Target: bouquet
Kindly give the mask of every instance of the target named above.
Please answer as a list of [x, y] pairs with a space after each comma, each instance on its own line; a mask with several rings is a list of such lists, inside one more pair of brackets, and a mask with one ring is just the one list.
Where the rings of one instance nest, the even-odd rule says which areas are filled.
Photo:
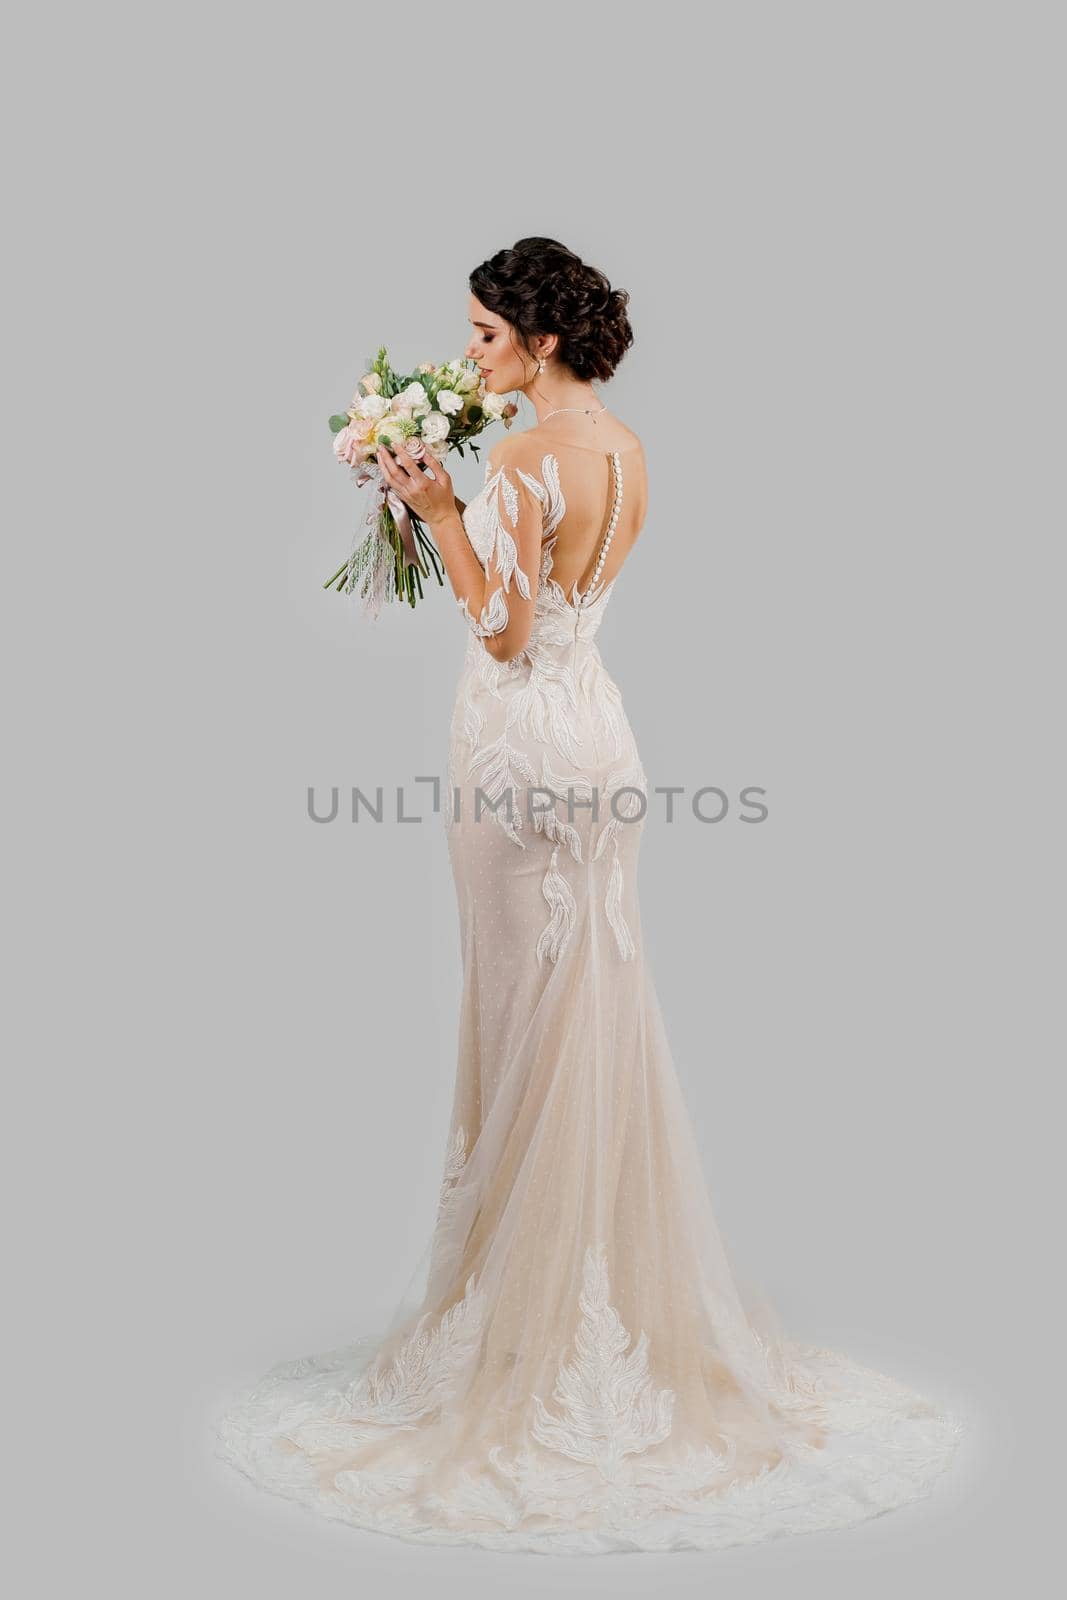
[[494, 420], [510, 427], [518, 407], [485, 390], [476, 362], [466, 357], [438, 366], [423, 362], [414, 374], [404, 376], [393, 371], [383, 345], [361, 381], [348, 412], [329, 418], [336, 458], [351, 468], [357, 486], [376, 480], [380, 494], [365, 518], [371, 529], [361, 539], [358, 533], [350, 557], [322, 587], [347, 594], [357, 592], [369, 617], [377, 617], [383, 602], [404, 597], [412, 607], [423, 596], [422, 579], [434, 575], [441, 586], [444, 582], [442, 559], [422, 523], [387, 484], [375, 458], [380, 446], [395, 451], [403, 441], [418, 440], [422, 447], [412, 452], [422, 459], [443, 461], [453, 448], [462, 456], [466, 445], [477, 458], [475, 439]]

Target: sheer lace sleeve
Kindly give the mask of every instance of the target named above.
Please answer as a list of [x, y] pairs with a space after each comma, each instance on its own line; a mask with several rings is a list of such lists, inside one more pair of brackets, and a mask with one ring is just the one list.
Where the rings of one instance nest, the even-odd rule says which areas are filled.
[[[497, 660], [506, 661], [520, 654], [530, 637], [539, 581], [545, 492], [537, 477], [519, 465], [526, 455], [516, 443], [505, 439], [492, 448], [487, 463], [485, 485], [481, 493], [487, 552], [481, 559], [486, 578], [483, 596], [462, 596], [459, 603], [473, 631]], [[470, 603], [481, 599], [479, 616], [473, 615]]]

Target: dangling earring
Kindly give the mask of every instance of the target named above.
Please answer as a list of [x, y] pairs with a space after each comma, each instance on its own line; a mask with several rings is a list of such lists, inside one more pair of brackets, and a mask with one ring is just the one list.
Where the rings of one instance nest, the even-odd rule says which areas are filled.
[[543, 358], [540, 358], [538, 368], [539, 374], [543, 374], [545, 370], [545, 362]]

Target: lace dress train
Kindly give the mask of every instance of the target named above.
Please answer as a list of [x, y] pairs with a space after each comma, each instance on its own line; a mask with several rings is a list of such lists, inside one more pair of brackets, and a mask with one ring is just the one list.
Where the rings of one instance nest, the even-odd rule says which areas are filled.
[[[463, 962], [457, 1077], [438, 1211], [414, 1296], [396, 1310], [391, 1325], [333, 1351], [281, 1364], [229, 1404], [217, 1427], [217, 1451], [261, 1486], [360, 1527], [425, 1541], [561, 1553], [710, 1548], [851, 1525], [924, 1495], [952, 1459], [963, 1422], [887, 1375], [786, 1337], [771, 1306], [740, 1285], [719, 1234], [644, 950], [636, 878], [648, 785], [619, 690], [602, 662], [595, 637], [616, 578], [566, 590], [552, 575], [559, 542], [611, 461], [616, 528], [626, 476], [640, 477], [641, 452], [544, 448], [533, 432], [498, 445], [463, 521], [495, 592], [475, 613], [459, 598], [469, 631], [450, 734], [445, 830], [457, 893]], [[526, 605], [524, 649], [500, 660], [486, 646], [514, 624]]]

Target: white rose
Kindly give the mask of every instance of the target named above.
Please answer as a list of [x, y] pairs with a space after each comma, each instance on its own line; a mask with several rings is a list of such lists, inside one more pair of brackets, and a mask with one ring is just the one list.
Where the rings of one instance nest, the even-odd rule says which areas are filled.
[[434, 444], [445, 441], [449, 432], [449, 419], [439, 411], [432, 411], [423, 420], [421, 434], [425, 443], [432, 448]]
[[449, 452], [449, 447], [447, 439], [437, 442], [428, 442], [427, 447], [429, 453], [432, 457], [443, 464]]
[[463, 394], [471, 393], [478, 388], [480, 380], [480, 374], [467, 370], [458, 376], [452, 386], [458, 393]]
[[360, 387], [357, 391], [356, 399], [360, 398], [360, 390], [364, 393], [376, 393], [380, 392], [382, 380], [378, 373], [372, 372], [365, 375], [360, 381]]
[[388, 401], [378, 393], [359, 397], [355, 401], [353, 408], [359, 417], [377, 421], [385, 415], [389, 408]]
[[428, 397], [424, 385], [414, 380], [404, 389], [398, 397], [411, 412], [423, 412], [430, 409]]
[[485, 395], [483, 406], [484, 413], [491, 421], [499, 421], [508, 402], [505, 396], [494, 392], [490, 392]]
[[436, 400], [437, 408], [447, 416], [454, 416], [463, 409], [463, 401], [460, 394], [448, 389], [439, 390]]

